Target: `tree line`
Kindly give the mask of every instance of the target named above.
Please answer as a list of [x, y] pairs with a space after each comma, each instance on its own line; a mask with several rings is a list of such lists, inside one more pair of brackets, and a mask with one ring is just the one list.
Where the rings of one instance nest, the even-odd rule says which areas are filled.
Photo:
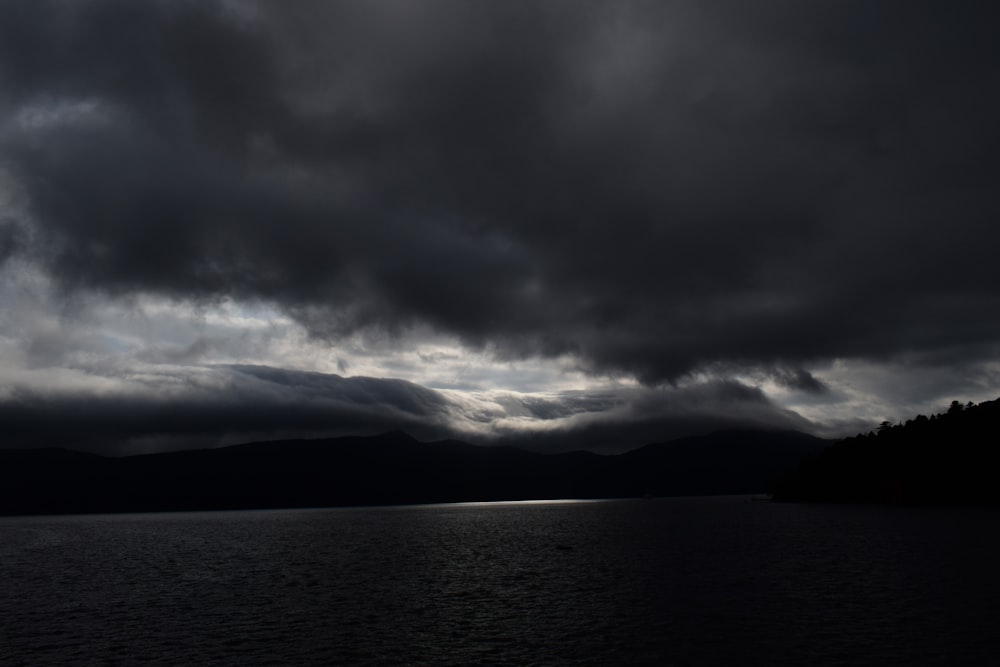
[[977, 404], [954, 401], [945, 412], [928, 416], [920, 415], [899, 423], [884, 421], [875, 430], [838, 441], [814, 457], [804, 459], [795, 472], [773, 483], [770, 490], [775, 500], [782, 501], [820, 501], [881, 502], [893, 504], [992, 504], [1000, 502], [1000, 490], [997, 486], [997, 471], [1000, 464], [1000, 451], [995, 438], [996, 425], [1000, 420], [1000, 399]]

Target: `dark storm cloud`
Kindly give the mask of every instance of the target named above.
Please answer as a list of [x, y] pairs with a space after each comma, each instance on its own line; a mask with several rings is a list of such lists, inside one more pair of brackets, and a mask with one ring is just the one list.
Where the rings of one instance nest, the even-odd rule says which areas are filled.
[[790, 369], [786, 368], [777, 368], [772, 370], [771, 374], [773, 379], [781, 385], [787, 388], [811, 394], [824, 394], [830, 390], [826, 385], [806, 370], [799, 368]]
[[300, 395], [305, 395], [315, 399], [328, 399], [359, 406], [370, 406], [378, 408], [388, 408], [393, 411], [429, 421], [439, 421], [446, 412], [449, 402], [438, 392], [404, 380], [361, 377], [345, 378], [337, 375], [312, 372], [295, 371], [261, 366], [234, 365], [227, 367], [241, 374], [281, 388], [280, 394], [286, 389]]
[[182, 368], [161, 376], [156, 387], [134, 386], [128, 391], [83, 392], [70, 390], [41, 392], [21, 389], [0, 400], [0, 439], [5, 447], [46, 445], [100, 451], [108, 453], [189, 446], [204, 446], [258, 439], [376, 433], [396, 428], [407, 430], [422, 438], [441, 437], [452, 432], [446, 421], [451, 406], [445, 397], [437, 392], [405, 381], [358, 377], [352, 378], [255, 366], [234, 366], [205, 369]]
[[[0, 4], [0, 103], [7, 118], [1, 140], [4, 167], [28, 203], [24, 217], [34, 236], [28, 253], [69, 288], [91, 288], [112, 293], [153, 292], [188, 298], [263, 298], [281, 305], [321, 337], [370, 326], [396, 332], [421, 322], [506, 356], [574, 354], [588, 370], [631, 372], [645, 382], [671, 381], [714, 362], [781, 370], [835, 357], [880, 357], [989, 343], [1000, 334], [997, 177], [999, 90], [991, 3], [799, 2], [328, 3], [50, 2]], [[814, 377], [778, 370], [775, 379], [802, 390], [819, 391]]]
[[16, 253], [22, 248], [24, 241], [22, 228], [15, 221], [9, 220], [0, 220], [0, 265], [2, 265], [6, 259]]

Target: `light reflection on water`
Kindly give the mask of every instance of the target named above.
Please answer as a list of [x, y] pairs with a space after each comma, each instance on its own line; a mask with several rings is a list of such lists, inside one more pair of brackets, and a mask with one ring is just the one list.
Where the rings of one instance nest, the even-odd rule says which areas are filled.
[[485, 507], [508, 506], [553, 505], [564, 505], [615, 502], [620, 499], [543, 499], [538, 500], [496, 501], [475, 501], [452, 503], [439, 503], [422, 505], [406, 506], [414, 508], [426, 507], [433, 508], [460, 507]]
[[1000, 648], [993, 634], [998, 608], [996, 511], [773, 504], [728, 497], [630, 501], [482, 503], [385, 508], [324, 509], [0, 519], [0, 663], [138, 662], [240, 664], [763, 664], [989, 664]]

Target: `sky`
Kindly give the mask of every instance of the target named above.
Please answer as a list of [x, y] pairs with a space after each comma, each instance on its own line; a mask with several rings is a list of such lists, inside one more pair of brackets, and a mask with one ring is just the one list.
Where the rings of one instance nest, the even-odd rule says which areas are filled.
[[401, 0], [258, 2], [239, 0], [8, 0], [0, 12], [0, 446], [63, 446], [122, 454], [290, 437], [320, 437], [404, 429], [419, 438], [609, 452], [724, 428], [781, 428], [834, 437], [1000, 395], [999, 59], [994, 40], [999, 11], [989, 2], [814, 0], [531, 1]]

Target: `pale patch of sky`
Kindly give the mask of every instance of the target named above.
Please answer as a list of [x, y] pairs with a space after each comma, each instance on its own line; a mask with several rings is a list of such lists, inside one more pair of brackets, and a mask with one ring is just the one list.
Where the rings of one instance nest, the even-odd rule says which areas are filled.
[[4, 270], [0, 290], [6, 306], [0, 318], [0, 361], [7, 371], [18, 369], [19, 382], [32, 372], [41, 373], [46, 369], [74, 369], [84, 377], [121, 376], [129, 371], [179, 365], [192, 367], [234, 363], [262, 365], [351, 376], [386, 377], [403, 379], [458, 396], [470, 392], [509, 391], [524, 394], [635, 386], [631, 379], [588, 376], [571, 357], [498, 361], [490, 349], [471, 350], [457, 340], [420, 327], [396, 336], [361, 331], [334, 342], [311, 338], [300, 325], [272, 305], [221, 299], [206, 303], [192, 303], [160, 296], [142, 295], [113, 300], [97, 294], [76, 293], [70, 300], [58, 296], [43, 274]]
[[[0, 315], [0, 379], [5, 397], [18, 387], [33, 390], [107, 392], [136, 390], [163, 395], [180, 394], [196, 385], [211, 391], [224, 390], [224, 378], [209, 369], [224, 364], [250, 364], [351, 376], [403, 379], [443, 392], [456, 408], [456, 425], [466, 432], [482, 434], [530, 429], [557, 429], [615, 411], [613, 407], [590, 406], [578, 414], [554, 415], [544, 418], [517, 407], [523, 399], [558, 401], [569, 392], [591, 393], [636, 391], [640, 386], [632, 377], [587, 375], [572, 356], [501, 361], [491, 348], [470, 349], [457, 340], [420, 327], [395, 335], [362, 331], [333, 342], [312, 338], [299, 324], [272, 305], [221, 299], [200, 304], [145, 294], [115, 301], [97, 294], [75, 294], [70, 300], [59, 296], [44, 276], [15, 260], [0, 269], [0, 296], [5, 306]], [[907, 360], [879, 362], [841, 359], [809, 370], [828, 390], [821, 393], [800, 391], [761, 371], [715, 368], [702, 369], [678, 381], [665, 396], [668, 403], [683, 400], [684, 390], [728, 379], [762, 391], [774, 404], [793, 411], [816, 425], [820, 435], [843, 436], [870, 429], [883, 420], [898, 421], [943, 410], [951, 399], [978, 402], [995, 398], [992, 389], [1000, 383], [1000, 361], [978, 366], [975, 370], [949, 364], [910, 364]]]
[[945, 411], [952, 400], [979, 402], [996, 399], [995, 388], [1000, 382], [1000, 362], [977, 363], [975, 369], [949, 364], [933, 366], [913, 365], [902, 359], [878, 362], [853, 359], [838, 359], [826, 366], [813, 371], [814, 376], [830, 388], [830, 396], [814, 402], [790, 401], [789, 405], [800, 414], [822, 426], [827, 425], [830, 436], [843, 436], [869, 430], [884, 420], [899, 424], [920, 414], [928, 415]]
[[92, 125], [109, 123], [116, 119], [114, 110], [105, 101], [98, 99], [49, 98], [22, 106], [13, 117], [15, 128], [25, 131], [43, 130], [57, 126], [68, 125]]

